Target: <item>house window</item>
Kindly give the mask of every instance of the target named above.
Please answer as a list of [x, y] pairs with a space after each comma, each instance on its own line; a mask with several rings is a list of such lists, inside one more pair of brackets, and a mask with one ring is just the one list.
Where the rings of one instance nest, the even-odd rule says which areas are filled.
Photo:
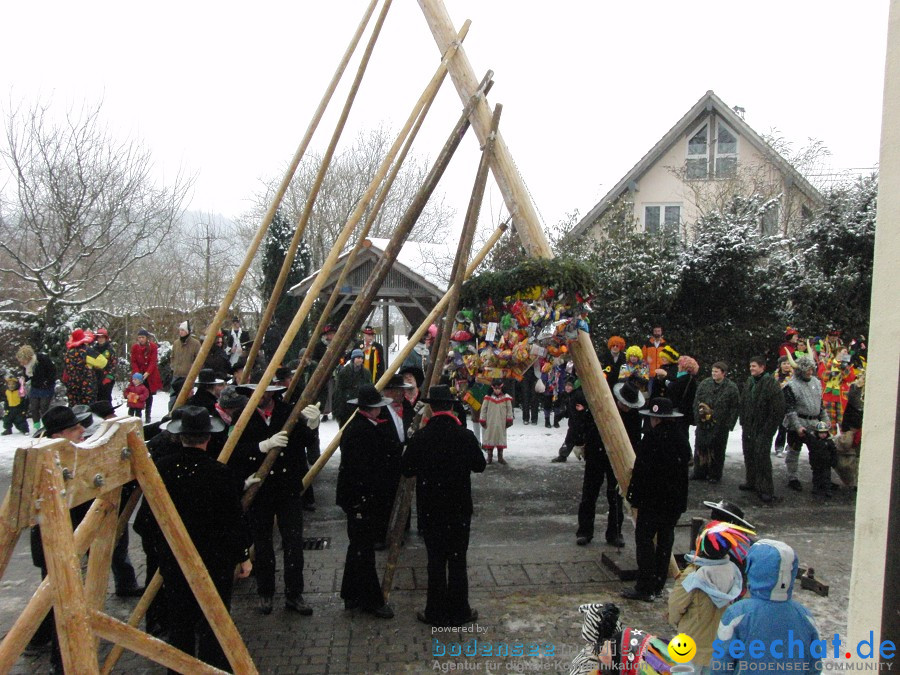
[[779, 212], [780, 210], [778, 204], [772, 204], [763, 214], [760, 219], [761, 234], [765, 236], [770, 236], [776, 234], [778, 230], [779, 218]]
[[649, 234], [657, 234], [663, 232], [677, 234], [681, 220], [681, 206], [677, 204], [658, 204], [645, 206], [644, 217], [644, 222], [645, 232]]
[[706, 123], [689, 138], [688, 143], [686, 165], [686, 179], [704, 179], [708, 178], [708, 125]]
[[736, 173], [738, 150], [738, 142], [737, 135], [730, 129], [721, 122], [718, 125], [716, 143], [715, 174], [716, 178], [722, 178], [733, 177]]

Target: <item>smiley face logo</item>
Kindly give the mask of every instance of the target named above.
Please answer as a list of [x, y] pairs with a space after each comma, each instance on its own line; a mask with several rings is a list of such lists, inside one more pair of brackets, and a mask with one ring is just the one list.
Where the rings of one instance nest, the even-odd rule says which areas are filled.
[[696, 653], [696, 643], [688, 634], [682, 633], [677, 635], [669, 642], [668, 647], [670, 658], [677, 663], [686, 663], [692, 660]]

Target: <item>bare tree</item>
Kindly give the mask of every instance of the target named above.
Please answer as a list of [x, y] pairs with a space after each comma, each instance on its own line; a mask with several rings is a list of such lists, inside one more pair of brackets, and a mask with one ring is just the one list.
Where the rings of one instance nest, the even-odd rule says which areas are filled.
[[[317, 269], [325, 259], [338, 235], [377, 171], [379, 165], [393, 141], [392, 131], [384, 126], [359, 133], [351, 146], [334, 156], [323, 183], [304, 236], [304, 241], [310, 248], [312, 269]], [[425, 159], [410, 152], [370, 232], [373, 237], [388, 237], [428, 173], [429, 166]], [[442, 195], [434, 194], [420, 217], [409, 239], [429, 243], [443, 240], [456, 211], [445, 203]], [[296, 223], [299, 219], [321, 162], [321, 156], [309, 154], [304, 158], [284, 199], [282, 208], [287, 218]], [[277, 180], [271, 179], [257, 198], [257, 207], [241, 219], [243, 227], [254, 232], [275, 191]]]
[[156, 183], [151, 152], [136, 140], [117, 140], [102, 123], [100, 103], [77, 111], [69, 110], [61, 121], [55, 118], [49, 105], [43, 104], [12, 109], [6, 115], [5, 133], [0, 153], [3, 159], [0, 180], [0, 271], [27, 289], [26, 306], [47, 318], [93, 302], [108, 292], [135, 264], [156, 252], [180, 216], [193, 179], [178, 174], [167, 186]]

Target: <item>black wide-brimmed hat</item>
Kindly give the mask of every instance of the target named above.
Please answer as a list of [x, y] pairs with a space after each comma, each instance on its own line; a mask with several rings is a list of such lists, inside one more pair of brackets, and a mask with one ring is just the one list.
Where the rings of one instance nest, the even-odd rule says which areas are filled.
[[650, 400], [648, 408], [638, 411], [643, 415], [659, 418], [682, 418], [683, 414], [675, 411], [672, 401], [663, 397], [657, 397]]
[[[285, 391], [287, 387], [270, 383], [265, 389], [265, 392], [269, 393], [270, 392], [275, 393]], [[258, 383], [248, 383], [244, 384], [239, 384], [235, 386], [239, 391], [242, 390], [254, 391], [259, 387]]]
[[205, 368], [200, 370], [194, 384], [202, 386], [221, 384], [225, 383], [223, 379], [218, 378], [214, 370], [210, 368]]
[[202, 434], [220, 432], [225, 429], [225, 423], [219, 418], [210, 416], [206, 409], [199, 406], [183, 406], [179, 409], [181, 413], [179, 418], [169, 421], [164, 429], [172, 434]]
[[92, 415], [90, 409], [85, 406], [77, 411], [69, 407], [57, 405], [48, 409], [42, 417], [41, 420], [43, 427], [44, 435], [48, 437], [53, 434], [75, 426], [81, 424], [90, 423]]
[[414, 377], [418, 387], [421, 387], [425, 378], [425, 374], [422, 368], [416, 365], [409, 365], [402, 368], [397, 372], [401, 375], [410, 374]]
[[423, 401], [427, 403], [453, 403], [457, 401], [456, 397], [452, 394], [448, 385], [435, 385], [428, 390], [428, 396], [421, 399]]
[[89, 406], [91, 413], [103, 419], [115, 414], [115, 410], [122, 405], [121, 401], [118, 405], [114, 406], [111, 402], [103, 400], [104, 401], [95, 401]]
[[373, 384], [364, 384], [359, 389], [357, 398], [348, 400], [346, 403], [360, 407], [380, 407], [392, 404], [392, 399], [384, 397]]
[[630, 381], [618, 383], [613, 387], [613, 393], [616, 399], [624, 405], [630, 408], [637, 409], [642, 408], [645, 403], [645, 399], [644, 395], [636, 385]]
[[704, 501], [703, 505], [711, 509], [714, 520], [726, 521], [755, 531], [756, 529], [752, 524], [745, 519], [743, 510], [737, 505], [722, 498], [718, 502], [708, 501]]
[[413, 385], [406, 383], [401, 374], [393, 374], [388, 383], [385, 387], [387, 389], [414, 389]]

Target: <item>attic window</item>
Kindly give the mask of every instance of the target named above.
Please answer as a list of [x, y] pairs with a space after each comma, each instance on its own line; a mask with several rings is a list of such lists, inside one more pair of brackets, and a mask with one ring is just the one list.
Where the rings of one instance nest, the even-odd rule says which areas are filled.
[[708, 178], [708, 125], [706, 123], [690, 137], [688, 141], [686, 165], [686, 179], [704, 179]]
[[738, 149], [738, 142], [737, 135], [730, 129], [719, 121], [718, 126], [716, 142], [715, 174], [717, 178], [733, 177], [736, 172]]

